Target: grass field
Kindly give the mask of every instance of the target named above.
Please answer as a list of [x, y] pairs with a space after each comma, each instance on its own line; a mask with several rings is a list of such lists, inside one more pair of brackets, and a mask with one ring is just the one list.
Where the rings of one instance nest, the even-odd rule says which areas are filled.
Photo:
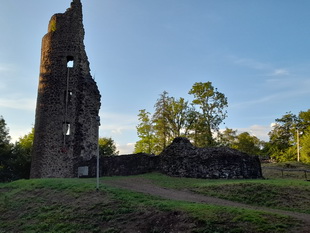
[[[125, 179], [125, 177], [104, 177], [99, 191], [95, 190], [95, 179], [51, 179], [21, 180], [5, 184], [0, 184], [0, 233], [9, 232], [103, 232], [107, 233], [130, 232], [152, 233], [161, 232], [194, 232], [198, 233], [235, 232], [287, 232], [300, 232], [302, 222], [287, 216], [274, 214], [261, 211], [249, 210], [241, 208], [220, 206], [169, 200], [134, 192], [105, 185], [105, 181], [117, 179]], [[276, 173], [268, 174], [269, 178], [260, 180], [210, 180], [170, 177], [157, 173], [136, 176], [150, 181], [156, 185], [171, 189], [192, 191], [200, 194], [218, 197], [247, 204], [310, 214], [310, 183], [298, 175], [284, 179]], [[300, 169], [300, 164], [293, 164], [296, 168]], [[277, 166], [288, 166], [283, 164]]]
[[303, 180], [289, 179], [242, 180], [213, 180], [191, 179], [192, 178], [182, 179], [173, 177], [169, 177], [159, 174], [147, 174], [146, 177], [162, 187], [177, 189], [187, 189], [202, 194], [218, 197], [225, 199], [253, 205], [269, 207], [279, 209], [308, 213], [310, 214], [310, 183]]
[[[123, 177], [107, 177], [101, 179], [102, 184], [99, 191], [95, 191], [96, 179], [53, 179], [21, 180], [6, 184], [0, 184], [0, 232], [103, 232], [107, 233], [128, 232], [194, 232], [198, 233], [235, 232], [299, 232], [300, 222], [290, 217], [258, 211], [236, 208], [169, 200], [130, 191], [110, 187], [104, 184], [106, 180], [121, 179]], [[242, 180], [209, 180], [169, 177], [156, 173], [137, 176], [148, 180], [160, 186], [172, 189], [184, 189], [196, 192], [254, 205], [261, 205], [276, 208], [308, 213], [310, 208], [310, 183], [303, 180], [294, 179]]]
[[[295, 162], [274, 163], [268, 163], [262, 164], [262, 168], [263, 174], [265, 178], [278, 178], [293, 179], [310, 180], [310, 165], [297, 162], [293, 161]], [[304, 170], [307, 170], [306, 175], [304, 171]]]

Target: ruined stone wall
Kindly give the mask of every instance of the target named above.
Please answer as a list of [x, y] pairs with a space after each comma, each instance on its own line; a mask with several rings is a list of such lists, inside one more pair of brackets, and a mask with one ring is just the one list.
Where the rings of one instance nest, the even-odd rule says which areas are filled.
[[98, 142], [98, 116], [100, 105], [100, 94], [96, 83], [91, 77], [88, 59], [85, 51], [84, 40], [84, 31], [82, 19], [82, 6], [80, 0], [73, 0], [69, 9], [65, 13], [53, 15], [48, 26], [48, 33], [43, 37], [42, 42], [40, 74], [37, 101], [35, 127], [35, 135], [33, 149], [33, 155], [31, 173], [31, 178], [52, 177], [77, 177], [79, 163], [90, 159], [96, 155]]
[[[262, 178], [261, 164], [257, 156], [252, 156], [233, 149], [223, 147], [217, 148], [197, 148], [192, 145], [188, 139], [184, 138], [177, 138], [158, 156], [150, 155], [142, 153], [138, 154], [104, 157], [100, 161], [100, 176], [114, 176], [121, 175], [121, 176], [141, 174], [151, 172], [161, 172], [170, 176], [200, 178], [205, 178], [216, 179], [220, 178], [229, 179], [250, 179]], [[89, 177], [96, 177], [96, 159], [93, 159], [80, 165], [89, 167]]]
[[[115, 156], [105, 156], [100, 159], [100, 176], [122, 176], [135, 175], [147, 173], [157, 171], [159, 170], [160, 158], [159, 156], [151, 155], [143, 153], [137, 153], [139, 154], [134, 154]], [[96, 177], [96, 168], [97, 162], [96, 158], [90, 159], [92, 160], [80, 162], [80, 167], [88, 167], [88, 173], [87, 177]]]
[[251, 156], [234, 149], [224, 147], [202, 148], [198, 148], [193, 146], [187, 138], [176, 138], [171, 145], [168, 146], [160, 155], [160, 168], [162, 172], [168, 175], [181, 177], [204, 178], [210, 178], [215, 179], [219, 178], [230, 179], [245, 179], [252, 178], [250, 179], [262, 178], [261, 165], [258, 156]]
[[102, 159], [101, 168], [102, 175], [107, 176], [119, 175], [122, 176], [142, 174], [151, 172], [158, 171], [159, 167], [158, 168], [159, 162], [159, 156], [152, 155], [141, 153], [140, 154], [126, 155], [105, 157]]

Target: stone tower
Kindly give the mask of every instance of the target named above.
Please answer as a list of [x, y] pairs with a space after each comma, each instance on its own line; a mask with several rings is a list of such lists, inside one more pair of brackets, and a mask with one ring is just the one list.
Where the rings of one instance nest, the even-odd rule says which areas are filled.
[[56, 177], [78, 177], [79, 165], [97, 155], [98, 139], [99, 119], [98, 115], [100, 106], [100, 94], [95, 81], [91, 76], [88, 59], [85, 50], [84, 41], [84, 31], [82, 19], [82, 5], [80, 0], [73, 0], [70, 8], [63, 13], [53, 15], [48, 26], [48, 33], [43, 37], [42, 41], [40, 74], [36, 109], [35, 128], [35, 136], [33, 148], [33, 155], [31, 167], [31, 178]]

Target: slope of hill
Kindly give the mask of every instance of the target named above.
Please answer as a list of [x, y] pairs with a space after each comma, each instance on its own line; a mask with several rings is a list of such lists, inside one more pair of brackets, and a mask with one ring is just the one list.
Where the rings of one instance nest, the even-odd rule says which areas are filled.
[[[227, 187], [227, 181], [236, 186], [230, 186], [230, 193], [238, 190], [238, 181], [206, 180], [167, 177], [160, 174], [147, 174], [142, 176], [126, 177], [116, 177], [102, 178], [100, 190], [95, 191], [95, 179], [53, 179], [21, 180], [6, 184], [0, 184], [0, 232], [104, 232], [108, 233], [125, 232], [217, 232], [309, 232], [309, 224], [302, 217], [298, 217], [300, 213], [290, 212], [295, 214], [286, 215], [285, 212], [274, 212], [262, 209], [248, 208], [244, 206], [214, 203], [210, 202], [192, 200], [190, 195], [197, 195], [190, 191], [199, 192], [199, 196], [206, 195], [205, 191], [212, 187]], [[160, 196], [154, 191], [148, 193], [133, 189], [124, 185], [133, 184], [136, 179], [136, 186], [142, 187], [148, 185], [154, 190], [159, 188], [167, 191], [172, 195], [185, 194], [184, 198], [174, 198], [170, 196]], [[309, 182], [301, 183], [296, 185], [303, 191], [305, 196], [309, 191]], [[245, 180], [239, 182], [253, 184], [265, 182], [260, 180]], [[269, 185], [286, 187], [285, 183], [270, 181]], [[309, 209], [309, 200], [303, 200], [303, 208]], [[301, 208], [295, 206], [293, 211], [308, 212]], [[275, 189], [274, 195], [284, 190]], [[245, 193], [243, 199], [250, 199]], [[259, 189], [264, 189], [265, 185], [260, 185]], [[283, 208], [277, 205], [271, 208]], [[301, 214], [301, 216], [309, 216], [306, 214]], [[248, 201], [248, 205], [254, 204]], [[219, 190], [214, 193], [221, 193]], [[287, 182], [287, 187], [291, 186]]]

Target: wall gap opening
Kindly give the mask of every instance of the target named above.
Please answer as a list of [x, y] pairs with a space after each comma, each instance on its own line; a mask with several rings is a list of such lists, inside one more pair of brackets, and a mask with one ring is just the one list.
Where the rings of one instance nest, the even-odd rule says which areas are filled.
[[66, 122], [64, 122], [63, 125], [63, 135], [66, 135], [67, 136], [71, 134], [71, 127], [70, 123]]
[[74, 66], [74, 60], [73, 56], [67, 56], [67, 68], [73, 68]]

